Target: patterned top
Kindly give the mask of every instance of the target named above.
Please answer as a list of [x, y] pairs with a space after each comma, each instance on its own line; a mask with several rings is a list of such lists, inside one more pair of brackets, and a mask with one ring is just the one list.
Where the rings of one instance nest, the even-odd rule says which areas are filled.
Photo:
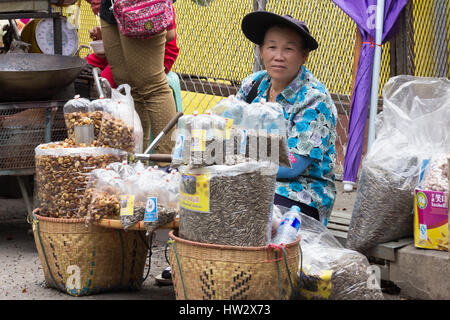
[[[285, 118], [288, 122], [287, 126], [288, 146], [291, 153], [291, 162], [295, 163], [300, 155], [310, 157], [313, 161], [300, 175], [293, 179], [278, 179], [276, 183], [276, 193], [295, 201], [301, 202], [318, 209], [322, 221], [330, 216], [336, 195], [334, 170], [335, 164], [335, 147], [337, 112], [333, 101], [327, 89], [303, 65], [298, 74], [292, 82], [276, 97], [276, 101], [283, 106]], [[253, 85], [260, 77], [264, 77], [259, 86], [257, 96], [252, 102], [257, 102], [263, 98], [267, 100], [271, 79], [266, 70], [262, 70], [247, 77], [242, 81], [241, 89], [235, 97], [245, 101], [247, 96]]]

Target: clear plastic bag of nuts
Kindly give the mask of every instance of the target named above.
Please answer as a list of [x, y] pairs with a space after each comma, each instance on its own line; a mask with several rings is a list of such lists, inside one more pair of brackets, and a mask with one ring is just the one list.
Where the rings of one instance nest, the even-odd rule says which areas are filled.
[[85, 198], [88, 203], [86, 214], [86, 225], [88, 225], [103, 218], [118, 218], [120, 213], [120, 195], [125, 192], [125, 186], [123, 181], [117, 173], [112, 170], [100, 169], [100, 172], [91, 172], [90, 184], [92, 182], [92, 188], [88, 188], [85, 194]]
[[167, 173], [156, 168], [149, 167], [142, 170], [135, 167], [135, 173], [123, 179], [125, 191], [121, 196], [121, 205], [120, 220], [125, 230], [139, 222], [143, 222], [146, 228], [149, 233], [160, 226], [173, 220], [177, 214], [176, 207], [177, 197], [172, 195], [173, 189], [169, 189], [169, 177], [173, 180], [175, 176]]
[[248, 104], [244, 101], [238, 99], [233, 95], [231, 95], [227, 98], [222, 100], [212, 108], [212, 114], [223, 117], [226, 121], [225, 138], [225, 151], [224, 163], [228, 165], [234, 165], [246, 161], [246, 154], [245, 143], [242, 124], [244, 117], [244, 111]]
[[63, 108], [64, 117], [68, 135], [70, 139], [75, 139], [74, 130], [75, 125], [84, 125], [93, 124], [93, 121], [90, 116], [91, 114], [90, 100], [85, 98], [81, 98], [78, 94], [72, 99], [68, 100], [65, 104]]
[[[379, 281], [374, 274], [374, 270], [365, 256], [358, 252], [345, 248], [321, 222], [300, 212], [301, 222], [298, 234], [301, 239], [300, 243], [302, 254], [302, 258], [297, 275], [298, 276], [297, 299], [320, 300], [384, 300]], [[282, 206], [273, 206], [278, 208], [283, 215], [290, 209]]]
[[108, 164], [116, 162], [121, 162], [127, 159], [127, 153], [120, 150], [108, 148], [89, 147], [83, 148], [71, 147], [61, 142], [42, 144], [35, 148], [35, 154], [36, 172], [35, 176], [36, 184], [36, 192], [42, 215], [59, 218], [80, 218], [79, 209], [83, 199], [88, 181], [90, 172], [95, 169], [105, 168]]
[[[135, 124], [134, 119], [136, 112], [135, 112], [133, 99], [131, 96], [131, 87], [125, 83], [112, 91], [111, 103], [107, 104], [104, 109], [102, 123], [98, 139], [99, 145], [105, 146], [126, 151], [131, 153], [135, 153], [135, 143], [134, 128]], [[121, 94], [121, 89], [125, 90], [125, 95]]]
[[173, 221], [178, 213], [178, 196], [179, 174], [175, 172], [161, 174], [161, 170], [148, 170], [142, 174], [141, 188], [137, 198], [141, 201], [145, 201], [145, 207], [140, 209], [145, 209], [144, 214], [144, 225], [148, 235], [161, 226]]
[[106, 107], [106, 106], [112, 102], [112, 100], [107, 98], [98, 98], [100, 99], [92, 100], [91, 102], [89, 108], [90, 106], [90, 116], [92, 120], [93, 118], [94, 124], [94, 130], [95, 140], [98, 140], [99, 135], [101, 127], [103, 115], [103, 111]]

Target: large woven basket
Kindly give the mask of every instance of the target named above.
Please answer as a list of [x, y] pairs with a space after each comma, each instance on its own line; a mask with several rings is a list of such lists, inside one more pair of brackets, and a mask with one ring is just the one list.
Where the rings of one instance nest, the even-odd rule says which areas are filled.
[[92, 225], [87, 228], [84, 219], [67, 219], [43, 217], [33, 213], [33, 232], [38, 252], [44, 272], [46, 284], [50, 287], [54, 288], [73, 296], [81, 296], [110, 291], [123, 290], [135, 290], [139, 288], [144, 280], [143, 276], [148, 249], [148, 239], [143, 231], [127, 231], [96, 226]]
[[169, 232], [170, 253], [169, 260], [172, 272], [172, 277], [176, 299], [205, 300], [263, 300], [290, 299], [297, 285], [297, 273], [299, 266], [299, 240], [284, 247], [270, 245], [263, 247], [244, 247], [208, 244], [190, 241], [178, 237], [173, 230]]

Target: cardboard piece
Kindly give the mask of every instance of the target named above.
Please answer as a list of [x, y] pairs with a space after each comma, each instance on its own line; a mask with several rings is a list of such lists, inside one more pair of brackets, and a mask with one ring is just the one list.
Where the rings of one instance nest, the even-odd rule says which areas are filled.
[[414, 234], [415, 246], [419, 248], [433, 249], [438, 250], [448, 251], [449, 245], [449, 231], [448, 222], [449, 218], [448, 207], [448, 192], [425, 190], [416, 188], [415, 193], [415, 197], [414, 210], [415, 214], [414, 225]]

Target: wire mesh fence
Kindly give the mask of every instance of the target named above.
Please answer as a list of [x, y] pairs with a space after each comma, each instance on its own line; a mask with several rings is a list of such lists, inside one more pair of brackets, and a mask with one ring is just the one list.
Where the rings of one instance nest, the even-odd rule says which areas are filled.
[[[247, 0], [243, 1], [227, 0], [179, 0], [175, 3], [177, 30], [177, 42], [180, 49], [180, 54], [172, 69], [180, 78], [184, 113], [192, 113], [195, 109], [201, 113], [212, 107], [223, 98], [236, 93], [243, 78], [261, 67], [255, 47], [244, 36], [241, 30], [241, 21], [245, 14], [255, 10], [265, 10], [281, 14], [287, 14], [306, 22], [312, 34], [319, 41], [319, 49], [311, 53], [306, 66], [327, 88], [332, 95], [339, 113], [336, 147], [337, 159], [336, 170], [338, 179], [343, 168], [351, 101], [355, 38], [357, 30], [353, 21], [330, 0]], [[449, 77], [450, 53], [450, 16], [448, 0], [411, 0], [408, 5], [403, 16], [403, 31], [395, 39], [383, 45], [379, 94], [381, 98], [383, 86], [391, 76], [398, 74], [410, 74], [418, 76]], [[88, 30], [98, 23], [88, 4], [82, 0], [81, 9], [79, 34], [81, 45], [90, 42]], [[399, 69], [399, 59], [405, 60]], [[86, 55], [88, 51], [83, 49], [80, 54]]]
[[411, 73], [418, 76], [431, 77], [450, 77], [450, 4], [448, 0], [432, 0], [428, 1], [420, 0], [415, 0], [410, 3], [412, 12], [410, 16], [411, 17], [413, 33], [413, 47], [413, 63], [410, 63], [409, 68]]
[[52, 141], [61, 141], [68, 137], [64, 119], [62, 106], [58, 107], [49, 106], [31, 107], [22, 108], [15, 105], [0, 104], [0, 171], [5, 171], [34, 168], [35, 164], [34, 153], [35, 147], [40, 144]]
[[[355, 23], [330, 0], [307, 1], [303, 0], [260, 0], [256, 1], [213, 1], [205, 6], [199, 6], [190, 1], [176, 1], [178, 44], [180, 48], [180, 55], [173, 70], [181, 75], [182, 88], [186, 90], [183, 94], [184, 109], [191, 113], [195, 109], [202, 112], [211, 107], [218, 101], [239, 89], [240, 81], [246, 76], [262, 67], [258, 58], [257, 49], [244, 36], [241, 30], [241, 21], [246, 14], [254, 10], [265, 10], [281, 14], [288, 14], [306, 23], [319, 44], [319, 48], [311, 53], [306, 66], [327, 88], [332, 95], [339, 113], [336, 144], [337, 162], [336, 171], [339, 176], [343, 169], [352, 86], [353, 56], [356, 28]], [[389, 43], [383, 46], [384, 51], [381, 76], [383, 83], [389, 78]]]

